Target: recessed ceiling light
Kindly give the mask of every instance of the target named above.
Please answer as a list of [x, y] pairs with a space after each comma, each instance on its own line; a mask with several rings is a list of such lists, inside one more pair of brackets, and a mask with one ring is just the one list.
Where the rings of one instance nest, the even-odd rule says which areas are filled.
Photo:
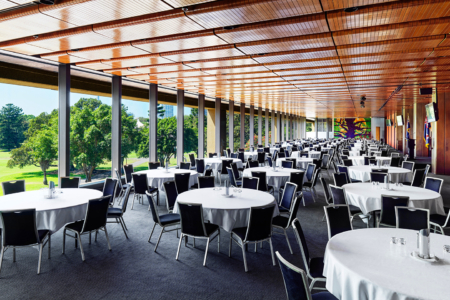
[[345, 7], [344, 12], [349, 13], [355, 12], [360, 8], [356, 7], [349, 7], [347, 8], [346, 9]]

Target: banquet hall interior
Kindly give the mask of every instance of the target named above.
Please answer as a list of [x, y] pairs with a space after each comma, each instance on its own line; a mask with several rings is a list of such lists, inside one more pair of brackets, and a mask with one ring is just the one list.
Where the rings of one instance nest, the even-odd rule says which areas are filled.
[[361, 300], [449, 299], [450, 236], [450, 77], [450, 0], [18, 0], [0, 0], [0, 299], [323, 299]]

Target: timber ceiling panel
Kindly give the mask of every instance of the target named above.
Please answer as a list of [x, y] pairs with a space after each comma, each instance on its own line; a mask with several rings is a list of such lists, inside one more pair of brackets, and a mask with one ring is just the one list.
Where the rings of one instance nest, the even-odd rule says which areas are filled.
[[[450, 33], [450, 0], [277, 0], [238, 0], [220, 1], [198, 0], [62, 0], [51, 7], [25, 0], [0, 0], [0, 49], [30, 55], [38, 55], [42, 58], [172, 87], [256, 105], [313, 117], [354, 117], [383, 116], [387, 113], [399, 110], [413, 102], [426, 103], [431, 98], [418, 95], [418, 86], [450, 86], [450, 40], [446, 35]], [[359, 103], [360, 94], [367, 96], [366, 109], [361, 109]], [[403, 85], [403, 89], [398, 93], [380, 110], [397, 87]], [[355, 12], [345, 12], [343, 8], [358, 7]]]

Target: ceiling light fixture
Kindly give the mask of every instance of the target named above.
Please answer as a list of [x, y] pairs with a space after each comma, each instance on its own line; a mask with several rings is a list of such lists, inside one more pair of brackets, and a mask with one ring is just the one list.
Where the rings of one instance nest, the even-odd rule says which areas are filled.
[[347, 7], [349, 8], [345, 8], [344, 11], [344, 12], [349, 13], [355, 12], [358, 11], [359, 8], [357, 7]]

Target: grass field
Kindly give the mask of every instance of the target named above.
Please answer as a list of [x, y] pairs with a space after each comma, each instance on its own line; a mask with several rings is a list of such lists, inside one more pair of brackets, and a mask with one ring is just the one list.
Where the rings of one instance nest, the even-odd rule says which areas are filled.
[[[43, 173], [39, 167], [33, 166], [27, 166], [21, 169], [17, 167], [11, 169], [6, 167], [7, 161], [10, 159], [9, 152], [0, 150], [0, 182], [18, 180], [26, 180], [26, 191], [36, 190], [47, 186], [43, 184]], [[58, 172], [57, 166], [50, 168], [47, 172], [47, 178], [48, 182], [53, 181], [57, 186], [58, 182]], [[134, 152], [129, 155], [129, 157], [123, 163], [131, 164], [139, 160]], [[100, 171], [107, 171], [111, 170], [111, 163], [107, 162], [96, 169]], [[134, 168], [135, 171], [147, 170], [148, 168], [147, 161]], [[170, 161], [169, 165], [173, 166], [177, 164], [176, 159], [172, 158]], [[83, 174], [76, 174], [76, 176], [81, 176], [82, 180], [86, 178]], [[0, 190], [0, 195], [4, 195], [1, 189]]]

